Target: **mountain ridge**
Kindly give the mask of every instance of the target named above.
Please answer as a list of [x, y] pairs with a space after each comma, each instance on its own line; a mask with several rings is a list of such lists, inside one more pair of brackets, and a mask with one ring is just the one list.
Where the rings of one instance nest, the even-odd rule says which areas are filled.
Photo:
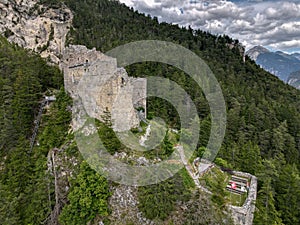
[[300, 54], [298, 53], [288, 54], [281, 51], [272, 52], [261, 46], [255, 46], [247, 51], [246, 54], [265, 70], [273, 74], [278, 77], [283, 81], [293, 86], [294, 86], [292, 81], [291, 83], [291, 79], [290, 77], [291, 73], [295, 72], [300, 70]]
[[270, 51], [262, 46], [256, 46], [252, 48], [247, 51], [246, 54], [247, 55], [253, 60], [256, 61], [258, 56], [263, 53], [265, 53], [270, 52]]

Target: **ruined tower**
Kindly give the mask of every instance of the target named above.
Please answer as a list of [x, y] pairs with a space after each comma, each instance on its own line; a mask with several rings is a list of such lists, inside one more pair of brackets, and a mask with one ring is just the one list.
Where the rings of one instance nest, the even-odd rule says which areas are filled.
[[66, 91], [70, 94], [73, 99], [80, 97], [89, 116], [102, 120], [104, 115], [108, 113], [110, 114], [114, 130], [119, 132], [128, 130], [139, 125], [139, 121], [137, 109], [142, 108], [146, 110], [146, 79], [142, 78], [136, 78], [128, 77], [126, 70], [123, 68], [118, 68], [116, 59], [108, 56], [96, 50], [95, 48], [90, 50], [84, 46], [76, 45], [71, 45], [65, 49], [61, 64], [61, 68], [64, 73]]

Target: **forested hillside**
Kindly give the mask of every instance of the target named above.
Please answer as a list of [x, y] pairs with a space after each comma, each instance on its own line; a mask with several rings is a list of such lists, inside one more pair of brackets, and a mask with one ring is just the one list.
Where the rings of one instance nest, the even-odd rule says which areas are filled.
[[[159, 23], [157, 19], [138, 13], [115, 1], [101, 0], [87, 0], [83, 1], [65, 0], [64, 3], [74, 12], [74, 21], [68, 39], [68, 43], [85, 45], [89, 48], [95, 47], [100, 51], [105, 52], [119, 45], [133, 41], [146, 39], [170, 41], [188, 48], [200, 56], [210, 67], [220, 83], [227, 104], [227, 129], [225, 139], [218, 156], [226, 167], [251, 173], [257, 176], [259, 183], [254, 224], [300, 224], [300, 171], [300, 91], [285, 84], [277, 78], [261, 69], [249, 58], [243, 62], [238, 41], [226, 36], [215, 36], [203, 31], [183, 28], [165, 23]], [[68, 108], [72, 103], [63, 91], [63, 77], [57, 68], [48, 66], [39, 56], [7, 43], [5, 39], [1, 37], [0, 42], [0, 108], [1, 123], [0, 144], [0, 220], [4, 224], [40, 224], [46, 221], [55, 205], [53, 183], [48, 187], [49, 182], [45, 179], [47, 167], [47, 154], [51, 149], [60, 147], [74, 138], [68, 133], [70, 118]], [[98, 217], [105, 217], [110, 213], [107, 207], [107, 200], [111, 194], [108, 189], [106, 180], [92, 171], [83, 163], [77, 172], [79, 174], [77, 180], [71, 181], [71, 189], [67, 200], [61, 203], [62, 213], [59, 220], [63, 224], [84, 224]], [[182, 172], [175, 178], [151, 188], [145, 187], [139, 189], [140, 209], [147, 218], [164, 220], [170, 215], [177, 198], [192, 204], [189, 181], [186, 174]], [[210, 129], [209, 107], [201, 90], [195, 88], [195, 83], [182, 72], [167, 65], [156, 63], [140, 63], [125, 68], [131, 76], [146, 76], [153, 75], [164, 76], [175, 81], [189, 93], [196, 105], [201, 119], [201, 126], [198, 155], [202, 156], [201, 147], [205, 147], [208, 140]], [[33, 152], [29, 152], [29, 139], [32, 133], [33, 123], [43, 94], [56, 89], [58, 101], [53, 104], [44, 118], [39, 137], [40, 145], [34, 148]], [[179, 123], [176, 112], [161, 99], [151, 98], [148, 102], [148, 116], [158, 115], [166, 120], [171, 127], [178, 128]], [[214, 206], [203, 211], [216, 215], [202, 223], [218, 224], [223, 210], [221, 205], [215, 213]], [[41, 0], [42, 3], [52, 7], [59, 7], [62, 1], [58, 0]], [[68, 147], [68, 154], [78, 154], [76, 146]], [[200, 224], [191, 220], [189, 215], [183, 216], [188, 224]], [[150, 197], [154, 190], [161, 195], [156, 199]], [[102, 125], [109, 133], [111, 128]], [[152, 206], [157, 206], [154, 211], [149, 210]], [[175, 193], [171, 190], [182, 188]], [[203, 198], [197, 194], [197, 200]], [[208, 205], [213, 204], [205, 199]], [[85, 192], [87, 186], [91, 187]]]
[[[0, 37], [0, 91], [0, 115], [1, 119], [0, 128], [0, 189], [0, 218], [1, 224], [27, 224], [33, 222], [33, 218], [42, 221], [44, 215], [49, 209], [46, 201], [48, 194], [47, 195], [44, 179], [46, 167], [45, 167], [47, 151], [41, 152], [30, 151], [29, 144], [29, 140], [32, 134], [33, 122], [44, 94], [54, 89], [58, 90], [63, 87], [63, 77], [58, 68], [48, 66], [45, 61], [39, 56], [31, 52], [10, 44], [2, 37]], [[65, 118], [57, 118], [57, 122], [65, 122], [68, 128], [69, 120], [64, 121]]]
[[[122, 44], [137, 40], [150, 39], [170, 41], [180, 44], [190, 49], [205, 60], [219, 80], [226, 100], [228, 111], [227, 131], [224, 143], [218, 156], [226, 160], [232, 168], [253, 173], [259, 177], [259, 188], [255, 224], [298, 224], [300, 220], [299, 210], [300, 202], [299, 182], [300, 154], [300, 92], [284, 83], [277, 78], [261, 69], [248, 58], [244, 64], [239, 50], [238, 41], [233, 40], [226, 36], [216, 36], [197, 30], [187, 29], [164, 23], [158, 23], [157, 18], [151, 19], [150, 17], [133, 11], [115, 1], [91, 0], [80, 2], [70, 0], [64, 2], [75, 12], [74, 25], [69, 37], [69, 43], [83, 44], [89, 47], [95, 47], [104, 52]], [[183, 73], [165, 65], [150, 63], [145, 63], [131, 66], [127, 69], [132, 76], [151, 75], [155, 74], [165, 76], [175, 81], [185, 88], [193, 98], [199, 108], [199, 113], [202, 120], [202, 128], [199, 146], [206, 145], [210, 125], [207, 104], [199, 90], [194, 90], [195, 85]], [[149, 112], [159, 113], [160, 116], [164, 115], [171, 123], [176, 124], [176, 117], [164, 103], [157, 99], [149, 102]], [[235, 46], [232, 50], [227, 45], [235, 42]]]

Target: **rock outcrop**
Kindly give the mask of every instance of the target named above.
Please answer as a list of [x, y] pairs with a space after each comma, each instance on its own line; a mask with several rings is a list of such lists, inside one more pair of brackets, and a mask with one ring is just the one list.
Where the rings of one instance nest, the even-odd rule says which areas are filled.
[[295, 71], [297, 72], [294, 72], [289, 75], [287, 83], [292, 86], [293, 86], [298, 89], [300, 90], [300, 71]]
[[10, 41], [22, 47], [33, 50], [39, 53], [44, 58], [50, 58], [50, 62], [58, 64], [60, 60], [60, 57], [64, 49], [67, 35], [71, 26], [73, 17], [71, 10], [63, 5], [58, 8], [50, 8], [37, 4], [37, 1], [31, 0], [0, 0], [0, 33], [6, 37]]
[[145, 218], [139, 210], [138, 207], [139, 201], [138, 203], [137, 191], [137, 187], [126, 186], [122, 185], [121, 185], [110, 187], [113, 194], [110, 199], [110, 205], [112, 210], [112, 214], [109, 216], [111, 224], [135, 224], [152, 225], [157, 224], [152, 221]]

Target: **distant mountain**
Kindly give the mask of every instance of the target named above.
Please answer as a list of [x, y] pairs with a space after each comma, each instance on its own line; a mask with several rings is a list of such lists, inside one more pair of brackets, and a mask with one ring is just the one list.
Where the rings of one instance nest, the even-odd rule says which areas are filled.
[[300, 55], [299, 53], [295, 53], [290, 55], [280, 51], [272, 52], [265, 48], [261, 46], [257, 46], [247, 51], [246, 54], [252, 59], [259, 65], [267, 71], [277, 76], [282, 80], [285, 82], [287, 82], [290, 74], [296, 71], [300, 71]]
[[287, 83], [292, 86], [297, 87], [295, 88], [300, 89], [300, 71], [296, 71], [296, 72], [291, 73], [289, 77], [288, 78]]
[[269, 53], [270, 51], [262, 46], [256, 46], [252, 48], [245, 53], [249, 56], [249, 57], [255, 61], [256, 61], [258, 56], [264, 53]]
[[299, 59], [300, 61], [300, 53], [294, 53], [291, 55]]

